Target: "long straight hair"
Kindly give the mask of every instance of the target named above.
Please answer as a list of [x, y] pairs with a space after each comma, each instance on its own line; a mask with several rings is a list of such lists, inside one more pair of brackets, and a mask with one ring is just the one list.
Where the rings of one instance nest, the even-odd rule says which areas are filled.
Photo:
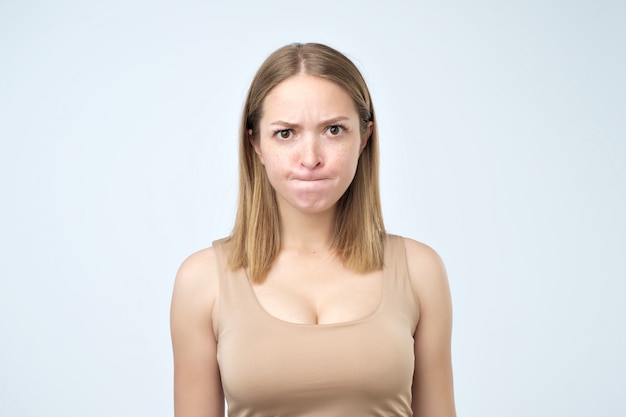
[[351, 97], [358, 111], [362, 135], [366, 134], [369, 122], [373, 122], [371, 135], [359, 158], [354, 179], [338, 202], [334, 237], [332, 245], [336, 255], [346, 267], [360, 273], [382, 269], [385, 232], [380, 201], [378, 135], [373, 106], [368, 88], [360, 72], [348, 58], [334, 49], [322, 44], [309, 43], [288, 45], [275, 51], [266, 59], [257, 72], [249, 88], [242, 115], [239, 137], [239, 202], [234, 227], [230, 242], [229, 266], [233, 269], [246, 268], [250, 279], [257, 284], [263, 282], [281, 248], [280, 235], [280, 218], [275, 194], [264, 169], [250, 141], [250, 131], [257, 136], [265, 98], [271, 90], [284, 80], [299, 74], [312, 75], [332, 81], [344, 89]]

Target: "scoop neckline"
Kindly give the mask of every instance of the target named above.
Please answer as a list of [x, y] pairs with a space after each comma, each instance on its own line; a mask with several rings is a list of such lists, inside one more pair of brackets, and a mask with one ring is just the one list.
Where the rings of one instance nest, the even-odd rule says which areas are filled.
[[383, 272], [380, 297], [377, 306], [373, 311], [362, 317], [352, 320], [333, 323], [324, 323], [320, 324], [308, 323], [301, 323], [291, 322], [277, 317], [272, 314], [261, 304], [254, 290], [246, 269], [244, 268], [244, 277], [249, 294], [254, 301], [256, 308], [266, 317], [270, 320], [286, 325], [294, 327], [309, 328], [322, 328], [345, 327], [359, 324], [367, 322], [373, 319], [380, 314], [384, 307], [387, 294], [387, 288], [389, 279], [388, 275], [387, 260], [389, 248], [389, 235], [386, 235], [384, 245], [384, 253]]

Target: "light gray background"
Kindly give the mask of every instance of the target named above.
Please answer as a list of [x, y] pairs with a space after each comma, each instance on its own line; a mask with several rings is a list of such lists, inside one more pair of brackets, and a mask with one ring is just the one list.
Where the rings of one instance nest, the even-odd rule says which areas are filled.
[[172, 282], [179, 263], [189, 254], [230, 232], [236, 200], [237, 125], [244, 95], [256, 68], [273, 49], [294, 41], [322, 41], [347, 53], [361, 67], [373, 93], [381, 135], [383, 204], [388, 230], [429, 243], [442, 255], [448, 267], [455, 311], [453, 348], [458, 416], [495, 417], [625, 415], [626, 361], [626, 283], [626, 57], [626, 3], [622, 1], [381, 1], [251, 2], [149, 1], [75, 2], [57, 1], [0, 2], [0, 416], [172, 416], [172, 371], [168, 316]]

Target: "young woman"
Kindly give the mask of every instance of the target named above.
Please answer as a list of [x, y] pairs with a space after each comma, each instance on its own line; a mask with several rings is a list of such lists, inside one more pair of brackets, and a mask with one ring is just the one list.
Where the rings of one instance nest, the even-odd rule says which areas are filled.
[[233, 234], [186, 258], [177, 274], [171, 308], [171, 327], [174, 356], [175, 413], [177, 417], [224, 416], [224, 399], [230, 416], [394, 416], [455, 417], [451, 360], [451, 302], [445, 269], [436, 252], [417, 241], [385, 233], [381, 212], [378, 181], [378, 137], [373, 107], [367, 86], [354, 64], [338, 51], [320, 44], [293, 44], [275, 51], [260, 67], [251, 85], [244, 108], [241, 127], [239, 204]]

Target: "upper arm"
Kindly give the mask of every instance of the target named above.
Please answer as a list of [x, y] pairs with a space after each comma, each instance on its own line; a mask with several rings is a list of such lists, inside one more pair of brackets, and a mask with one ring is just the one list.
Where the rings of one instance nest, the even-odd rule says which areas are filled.
[[206, 249], [192, 255], [183, 262], [177, 274], [173, 292], [170, 315], [171, 334], [174, 359], [174, 398], [175, 416], [180, 417], [224, 417], [224, 401], [217, 359], [217, 343], [213, 330], [212, 314], [218, 292], [217, 269], [214, 249]]
[[451, 355], [452, 310], [450, 293], [447, 276], [444, 265], [437, 253], [429, 247], [406, 238], [405, 243], [407, 254], [409, 272], [413, 289], [419, 305], [419, 319], [414, 337], [415, 361], [412, 407], [415, 417], [456, 417], [454, 400]]

